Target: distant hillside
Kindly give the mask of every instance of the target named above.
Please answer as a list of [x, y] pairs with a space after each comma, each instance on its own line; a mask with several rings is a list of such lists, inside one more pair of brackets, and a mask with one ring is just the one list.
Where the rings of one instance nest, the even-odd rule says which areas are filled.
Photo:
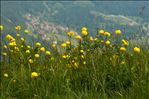
[[[22, 24], [26, 26], [26, 22], [30, 23], [34, 19], [28, 20], [27, 17], [23, 17], [27, 15], [35, 16], [39, 18], [40, 24], [43, 24], [43, 22], [47, 22], [47, 24], [53, 24], [61, 27], [68, 28], [70, 29], [68, 30], [73, 30], [79, 33], [82, 26], [86, 26], [89, 28], [89, 32], [93, 35], [95, 35], [96, 29], [99, 28], [104, 28], [108, 31], [110, 31], [114, 28], [119, 28], [123, 30], [128, 37], [131, 37], [137, 33], [137, 34], [142, 35], [146, 35], [148, 31], [149, 18], [149, 13], [147, 10], [149, 7], [148, 5], [149, 3], [148, 1], [114, 1], [73, 1], [75, 2], [69, 1], [38, 1], [1, 1], [1, 23], [8, 27], [11, 27], [18, 24]], [[50, 36], [52, 33], [45, 31], [42, 32]], [[5, 30], [8, 32], [12, 31], [12, 33], [14, 32], [12, 28], [7, 29], [9, 30]], [[34, 28], [38, 28], [40, 26], [38, 26]], [[65, 32], [67, 31], [62, 31]]]

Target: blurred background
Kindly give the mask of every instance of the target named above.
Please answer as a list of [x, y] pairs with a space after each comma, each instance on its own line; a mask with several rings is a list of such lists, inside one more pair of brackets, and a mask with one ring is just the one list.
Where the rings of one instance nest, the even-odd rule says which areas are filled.
[[6, 27], [5, 32], [6, 33], [10, 33], [13, 35], [15, 32], [14, 26], [19, 25], [23, 26], [21, 27], [23, 28], [27, 28], [30, 32], [30, 36], [39, 39], [39, 37], [43, 40], [48, 41], [51, 39], [57, 39], [60, 41], [64, 41], [66, 32], [70, 30], [74, 31], [78, 34], [80, 34], [80, 29], [84, 26], [88, 27], [89, 32], [92, 36], [96, 35], [97, 29], [106, 29], [104, 30], [111, 32], [115, 30], [113, 29], [120, 29], [123, 31], [124, 35], [127, 39], [132, 39], [134, 40], [139, 38], [141, 41], [149, 37], [149, 1], [1, 1], [1, 24], [2, 24]]

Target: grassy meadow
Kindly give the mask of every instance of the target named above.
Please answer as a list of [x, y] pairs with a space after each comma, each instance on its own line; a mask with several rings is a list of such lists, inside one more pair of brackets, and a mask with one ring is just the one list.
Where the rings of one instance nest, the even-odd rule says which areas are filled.
[[[16, 35], [6, 34], [3, 40], [7, 42], [1, 41], [1, 99], [148, 99], [149, 95], [149, 48], [147, 45], [144, 49], [139, 45], [132, 45], [127, 39], [123, 38], [123, 31], [119, 29], [115, 29], [114, 31], [107, 31], [103, 29], [98, 29], [95, 37], [91, 36], [88, 31], [87, 27], [82, 27], [82, 30], [80, 30], [80, 35], [76, 35], [73, 31], [69, 31], [65, 34], [68, 40], [61, 43], [53, 42], [46, 44], [47, 46], [39, 41], [32, 43], [33, 42], [28, 43], [28, 36], [30, 35], [30, 31], [26, 29], [25, 30], [19, 25], [13, 28], [16, 32]], [[1, 33], [3, 33], [6, 27], [0, 25]], [[72, 42], [74, 39], [77, 43]]]

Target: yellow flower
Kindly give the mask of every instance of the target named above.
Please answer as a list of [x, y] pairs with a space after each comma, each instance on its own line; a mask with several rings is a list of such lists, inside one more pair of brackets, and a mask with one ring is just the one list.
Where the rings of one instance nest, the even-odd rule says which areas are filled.
[[82, 36], [78, 35], [75, 37], [77, 40], [81, 40], [81, 37]]
[[22, 36], [20, 39], [23, 43], [25, 40]]
[[122, 33], [120, 29], [116, 30], [115, 29], [115, 34], [117, 34], [118, 35]]
[[21, 49], [22, 48], [25, 46], [21, 45]]
[[86, 27], [82, 27], [82, 31], [87, 31], [87, 28]]
[[36, 78], [40, 75], [36, 72], [32, 72], [31, 74], [31, 78]]
[[39, 54], [35, 54], [35, 58], [39, 58], [40, 55]]
[[126, 50], [126, 48], [124, 47], [120, 47], [120, 51], [125, 52]]
[[42, 46], [41, 45], [41, 43], [37, 42], [36, 45], [38, 47]]
[[45, 52], [45, 48], [43, 46], [42, 48], [41, 46], [40, 51]]
[[56, 47], [56, 44], [53, 44], [51, 45], [53, 49], [54, 48]]
[[85, 52], [83, 51], [85, 50], [80, 50], [81, 53]]
[[10, 76], [6, 73], [4, 73], [4, 77], [8, 78], [6, 77]]
[[70, 41], [66, 41], [66, 44], [69, 45], [70, 45]]
[[87, 34], [88, 36], [88, 32], [83, 30], [82, 33], [82, 35], [86, 36]]
[[30, 50], [26, 50], [26, 53], [29, 54], [30, 54]]
[[18, 51], [19, 51], [19, 48], [18, 47], [14, 47], [15, 50]]
[[72, 31], [70, 31], [66, 34], [69, 36], [73, 36], [74, 34], [74, 32]]
[[104, 34], [105, 31], [102, 29], [101, 29], [97, 32], [100, 34]]
[[140, 53], [140, 48], [136, 47], [134, 47], [134, 52], [136, 53]]
[[65, 48], [67, 46], [66, 43], [62, 43], [61, 46], [63, 48]]
[[65, 59], [68, 57], [65, 55], [63, 55], [62, 58]]
[[4, 28], [4, 26], [2, 25], [0, 25], [0, 30], [1, 32]]
[[32, 65], [33, 61], [32, 59], [31, 59], [29, 59], [29, 63], [31, 63]]
[[8, 34], [7, 33], [6, 37], [10, 42], [14, 42], [15, 41], [14, 37]]
[[109, 45], [111, 43], [108, 39], [105, 43], [107, 45]]
[[8, 39], [9, 39], [13, 37], [9, 34], [7, 34], [6, 37]]
[[75, 61], [74, 66], [75, 69], [78, 68], [78, 65]]
[[50, 55], [52, 53], [50, 51], [46, 51], [46, 55]]
[[86, 61], [84, 61], [83, 63], [85, 66], [86, 62]]
[[107, 36], [111, 36], [111, 35], [109, 32], [105, 32], [104, 35]]
[[27, 48], [30, 49], [32, 47], [29, 45], [27, 45]]
[[7, 53], [5, 52], [3, 52], [3, 56], [7, 56]]
[[3, 48], [7, 49], [7, 46], [5, 45], [4, 44]]
[[97, 38], [95, 38], [94, 41], [98, 42], [100, 40]]
[[123, 39], [122, 41], [123, 45], [128, 46], [129, 44], [129, 42], [128, 41]]
[[91, 35], [89, 39], [90, 41], [94, 41], [93, 37]]
[[30, 32], [26, 29], [25, 28], [24, 33], [28, 34]]
[[63, 55], [62, 58], [64, 59], [68, 58], [68, 55]]
[[80, 57], [84, 59], [84, 55], [80, 55], [82, 56]]
[[11, 42], [10, 41], [9, 46], [12, 47], [16, 46], [16, 42]]
[[16, 33], [16, 36], [19, 37], [21, 35], [18, 33]]
[[21, 25], [20, 27], [19, 25], [14, 28], [17, 30], [21, 30]]

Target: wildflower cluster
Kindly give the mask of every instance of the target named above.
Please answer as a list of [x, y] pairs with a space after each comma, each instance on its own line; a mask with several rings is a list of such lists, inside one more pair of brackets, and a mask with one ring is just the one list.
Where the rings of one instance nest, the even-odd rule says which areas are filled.
[[[15, 92], [15, 94], [19, 92], [14, 90], [21, 89], [20, 86], [23, 86], [24, 89], [20, 91], [21, 92], [30, 94], [26, 97], [30, 96], [31, 98], [36, 92], [38, 93], [37, 89], [41, 89], [45, 92], [44, 96], [48, 92], [52, 93], [53, 91], [63, 93], [63, 87], [69, 90], [69, 91], [73, 90], [73, 92], [81, 92], [85, 90], [92, 90], [99, 93], [103, 91], [104, 93], [108, 94], [117, 91], [117, 93], [123, 92], [127, 89], [132, 88], [132, 84], [135, 83], [138, 89], [138, 85], [145, 81], [143, 76], [147, 70], [147, 59], [143, 58], [143, 53], [146, 53], [138, 46], [129, 46], [132, 44], [125, 38], [119, 38], [121, 34], [125, 34], [119, 29], [117, 29], [112, 32], [107, 31], [103, 28], [97, 30], [96, 35], [92, 35], [87, 27], [83, 27], [79, 33], [75, 33], [74, 31], [69, 31], [65, 34], [66, 36], [66, 40], [61, 42], [47, 42], [47, 44], [42, 43], [42, 41], [36, 40], [33, 42], [28, 42], [28, 37], [26, 36], [30, 34], [30, 30], [25, 29], [22, 31], [23, 28], [19, 25], [15, 26], [16, 35], [10, 34], [6, 34], [5, 37], [6, 42], [2, 43], [2, 76], [4, 80], [2, 80], [8, 84], [2, 83], [4, 86], [11, 87]], [[1, 33], [6, 28], [2, 25], [0, 25]], [[33, 94], [28, 92], [28, 90], [33, 90]], [[146, 52], [148, 56], [149, 52]], [[77, 42], [72, 42], [75, 40]], [[32, 98], [37, 98], [36, 96]], [[25, 35], [24, 37], [21, 35]], [[136, 77], [139, 76], [139, 78]]]

